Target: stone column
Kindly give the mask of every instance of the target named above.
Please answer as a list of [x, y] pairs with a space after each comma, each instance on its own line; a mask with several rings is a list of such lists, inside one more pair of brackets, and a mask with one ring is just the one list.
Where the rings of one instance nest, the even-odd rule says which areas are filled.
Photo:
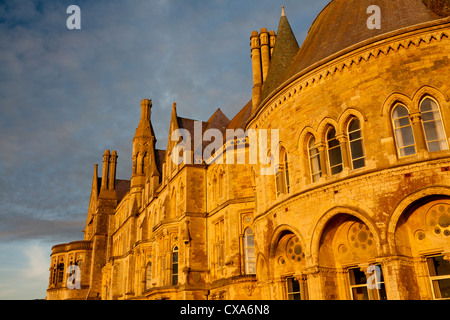
[[327, 161], [326, 162], [327, 157], [326, 147], [325, 143], [318, 143], [317, 146], [316, 146], [319, 151], [320, 162], [322, 175], [322, 178], [328, 176]]
[[417, 150], [416, 149], [417, 153], [427, 152], [428, 151], [422, 125], [422, 121], [421, 112], [416, 112], [418, 113], [414, 113], [410, 114], [410, 118], [414, 135], [415, 142]]
[[337, 136], [337, 138], [340, 144], [342, 158], [343, 164], [343, 169], [351, 169], [350, 160], [349, 154], [348, 141], [346, 136], [342, 134], [342, 135]]

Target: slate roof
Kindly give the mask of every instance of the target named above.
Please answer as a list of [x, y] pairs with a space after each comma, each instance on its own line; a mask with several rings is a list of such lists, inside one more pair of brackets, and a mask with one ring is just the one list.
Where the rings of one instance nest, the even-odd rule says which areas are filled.
[[[295, 50], [294, 36], [285, 17], [280, 19], [280, 24], [266, 82], [263, 87], [261, 103], [278, 89], [284, 82], [320, 65], [328, 60], [346, 53], [346, 50], [354, 50], [358, 45], [377, 40], [377, 37], [394, 31], [443, 18], [430, 10], [421, 0], [333, 0], [319, 13], [309, 30], [308, 34], [300, 48], [293, 54]], [[377, 5], [381, 11], [381, 29], [368, 29], [367, 21], [371, 14], [366, 11], [370, 5]]]

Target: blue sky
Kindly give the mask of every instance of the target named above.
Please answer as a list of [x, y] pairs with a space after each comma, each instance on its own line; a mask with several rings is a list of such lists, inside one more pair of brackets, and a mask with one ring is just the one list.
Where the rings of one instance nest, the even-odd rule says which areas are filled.
[[[94, 163], [101, 163], [104, 149], [118, 150], [118, 179], [129, 179], [131, 175], [131, 143], [140, 115], [140, 101], [145, 98], [153, 100], [152, 121], [160, 149], [165, 149], [172, 103], [176, 101], [179, 116], [206, 121], [218, 107], [231, 119], [251, 98], [252, 80], [249, 39], [251, 32], [265, 27], [269, 30], [277, 30], [282, 4], [299, 44], [303, 41], [311, 24], [328, 0], [254, 0], [248, 1], [124, 0], [68, 1], [9, 0], [0, 2], [0, 289], [0, 299], [42, 299], [46, 296], [50, 252], [53, 245], [82, 239], [90, 192]], [[67, 30], [68, 5], [78, 5], [81, 10], [81, 30]]]

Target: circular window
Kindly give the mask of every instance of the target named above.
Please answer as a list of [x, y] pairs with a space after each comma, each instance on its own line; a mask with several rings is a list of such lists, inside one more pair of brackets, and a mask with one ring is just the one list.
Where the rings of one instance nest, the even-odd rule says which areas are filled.
[[286, 248], [286, 255], [291, 261], [296, 262], [300, 262], [305, 255], [304, 254], [299, 240], [297, 236], [293, 236], [288, 242]]
[[374, 244], [374, 238], [373, 234], [368, 227], [364, 224], [359, 222], [356, 222], [350, 227], [349, 232], [349, 243], [350, 243], [352, 247], [359, 249], [366, 250], [366, 249]]
[[442, 204], [437, 204], [431, 207], [428, 211], [426, 216], [427, 224], [430, 228], [431, 233], [437, 236], [442, 236], [446, 237], [450, 236], [450, 205], [445, 203], [440, 203]]

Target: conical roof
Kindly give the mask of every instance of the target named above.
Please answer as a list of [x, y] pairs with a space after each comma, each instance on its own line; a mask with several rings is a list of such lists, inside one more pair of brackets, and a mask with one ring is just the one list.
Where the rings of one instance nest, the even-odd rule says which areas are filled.
[[282, 83], [289, 71], [289, 69], [299, 49], [298, 43], [293, 32], [286, 16], [283, 8], [280, 20], [275, 44], [266, 80], [263, 86], [261, 100], [264, 100], [265, 97]]
[[[280, 20], [280, 24], [266, 82], [263, 87], [261, 99], [262, 103], [283, 83], [293, 77], [338, 54], [345, 53], [346, 49], [353, 50], [359, 43], [365, 43], [387, 33], [444, 18], [431, 11], [421, 0], [332, 0], [319, 14], [313, 23], [300, 49], [296, 45], [296, 41], [286, 17], [282, 16]], [[373, 13], [367, 9], [373, 5], [379, 6], [381, 13], [381, 29], [369, 29], [366, 23]]]
[[[295, 59], [291, 75], [295, 74], [300, 71], [348, 47], [383, 34], [440, 18], [426, 7], [420, 0], [334, 0], [327, 5], [318, 16], [312, 25], [304, 42]], [[380, 9], [380, 17], [381, 29], [368, 29], [367, 22], [373, 11], [368, 12], [368, 7], [376, 4]]]

